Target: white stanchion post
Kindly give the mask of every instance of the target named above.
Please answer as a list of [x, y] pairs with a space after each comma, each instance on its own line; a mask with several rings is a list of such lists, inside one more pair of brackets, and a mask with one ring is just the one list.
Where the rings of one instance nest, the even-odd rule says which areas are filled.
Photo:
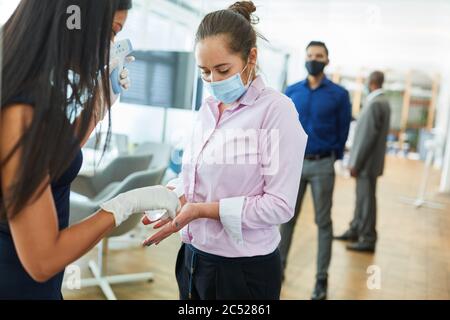
[[435, 202], [431, 202], [426, 200], [426, 195], [428, 184], [429, 179], [430, 171], [437, 147], [437, 142], [434, 140], [430, 140], [424, 145], [427, 150], [426, 158], [421, 183], [419, 187], [418, 193], [416, 198], [411, 198], [403, 197], [401, 198], [402, 202], [413, 205], [417, 209], [424, 207], [435, 209], [443, 210], [445, 205]]

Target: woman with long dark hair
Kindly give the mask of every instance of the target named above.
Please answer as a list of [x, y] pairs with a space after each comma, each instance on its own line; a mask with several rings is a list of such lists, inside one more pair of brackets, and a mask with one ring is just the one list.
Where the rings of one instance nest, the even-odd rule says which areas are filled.
[[[179, 202], [175, 193], [162, 186], [150, 187], [127, 192], [101, 205], [102, 209], [77, 225], [68, 228], [70, 184], [78, 173], [82, 162], [81, 148], [99, 122], [118, 98], [110, 91], [110, 50], [111, 42], [124, 25], [132, 0], [22, 0], [12, 16], [3, 27], [1, 40], [3, 44], [0, 133], [0, 299], [60, 299], [64, 268], [85, 254], [108, 233], [134, 213], [163, 208], [172, 213], [177, 210]], [[79, 28], [73, 28], [67, 23], [71, 17], [81, 21]], [[125, 70], [121, 75], [123, 88], [128, 86], [127, 74]]]

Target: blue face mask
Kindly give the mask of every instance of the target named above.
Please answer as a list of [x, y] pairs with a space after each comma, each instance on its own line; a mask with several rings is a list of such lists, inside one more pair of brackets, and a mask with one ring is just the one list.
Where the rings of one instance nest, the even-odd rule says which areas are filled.
[[[226, 104], [230, 104], [236, 101], [244, 95], [248, 89], [250, 85], [250, 75], [246, 87], [243, 83], [240, 72], [231, 77], [222, 81], [211, 82], [203, 81], [207, 89], [212, 96], [219, 101]], [[248, 65], [247, 65], [241, 73], [244, 72]]]

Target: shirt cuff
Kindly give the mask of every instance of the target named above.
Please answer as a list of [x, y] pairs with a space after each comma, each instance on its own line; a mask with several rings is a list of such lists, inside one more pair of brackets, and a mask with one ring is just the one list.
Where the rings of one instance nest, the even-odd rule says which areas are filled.
[[239, 245], [243, 245], [242, 224], [242, 212], [244, 207], [245, 197], [237, 197], [233, 198], [227, 198], [220, 200], [219, 207], [219, 212], [220, 220], [225, 230], [230, 237]]
[[182, 177], [178, 177], [178, 178], [172, 180], [168, 182], [167, 187], [172, 187], [176, 189], [172, 190], [177, 194], [178, 198], [182, 197], [185, 194], [184, 189], [184, 185]]

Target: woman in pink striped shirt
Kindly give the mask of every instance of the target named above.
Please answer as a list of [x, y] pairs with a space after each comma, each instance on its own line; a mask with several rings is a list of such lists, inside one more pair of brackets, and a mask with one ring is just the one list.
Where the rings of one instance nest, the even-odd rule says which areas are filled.
[[[170, 235], [180, 231], [183, 243], [177, 258], [176, 273], [181, 299], [279, 299], [281, 287], [281, 265], [278, 247], [280, 236], [278, 226], [293, 218], [307, 137], [299, 121], [297, 111], [289, 98], [265, 85], [261, 77], [257, 75], [257, 33], [252, 25], [256, 20], [252, 14], [256, 9], [251, 1], [236, 3], [227, 9], [210, 13], [201, 21], [196, 38], [196, 58], [206, 87], [212, 94], [203, 104], [199, 112], [193, 135], [184, 153], [182, 173], [175, 186], [183, 206], [175, 219], [159, 220], [156, 226], [162, 230], [145, 241], [145, 245], [157, 244]], [[144, 224], [155, 223], [144, 217]]]

